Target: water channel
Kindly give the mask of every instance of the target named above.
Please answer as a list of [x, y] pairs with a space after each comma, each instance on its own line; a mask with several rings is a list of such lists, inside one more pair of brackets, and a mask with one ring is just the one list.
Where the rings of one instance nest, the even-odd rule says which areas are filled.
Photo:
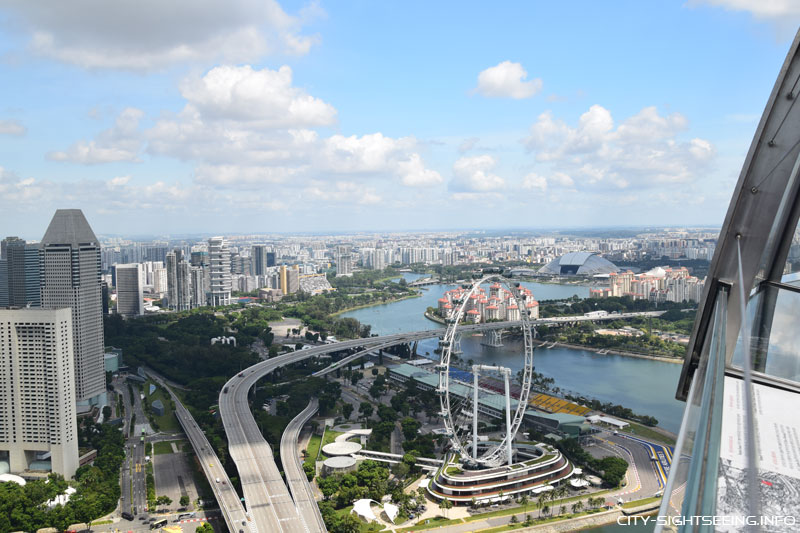
[[[635, 413], [653, 416], [659, 420], [659, 426], [677, 434], [685, 405], [673, 398], [681, 369], [679, 364], [609, 354], [601, 355], [589, 350], [571, 349], [557, 346], [551, 349], [537, 349], [534, 355], [535, 371], [555, 379], [555, 385], [564, 390], [631, 408]], [[370, 324], [372, 333], [383, 335], [398, 332], [443, 328], [422, 315], [427, 307], [436, 307], [438, 298], [447, 290], [457, 286], [444, 284], [425, 287], [420, 297], [352, 311], [341, 316], [354, 318], [365, 324]], [[503, 348], [483, 347], [481, 335], [475, 335], [462, 339], [462, 359], [487, 364], [507, 366], [515, 370], [521, 368], [521, 341], [517, 339], [505, 339]], [[561, 299], [573, 296], [587, 297], [589, 289], [583, 286], [546, 284], [525, 281], [524, 285], [532, 290], [537, 300]], [[418, 349], [419, 354], [435, 358], [436, 338], [420, 342]], [[408, 281], [418, 279], [421, 275], [408, 273], [403, 276]]]

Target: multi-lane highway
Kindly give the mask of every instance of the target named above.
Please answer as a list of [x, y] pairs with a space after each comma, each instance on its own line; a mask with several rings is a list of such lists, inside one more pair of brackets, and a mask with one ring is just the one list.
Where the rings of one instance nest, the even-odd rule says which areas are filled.
[[[279, 532], [293, 533], [326, 531], [317, 524], [316, 517], [305, 519], [292, 499], [274, 461], [272, 451], [256, 424], [248, 402], [249, 391], [258, 380], [280, 367], [332, 352], [355, 348], [373, 350], [378, 347], [414, 341], [443, 335], [444, 329], [436, 329], [356, 339], [296, 351], [255, 364], [232, 378], [225, 384], [219, 398], [219, 410], [228, 440], [229, 452], [238, 469], [247, 506], [255, 524], [255, 531], [266, 533]], [[605, 316], [574, 316], [532, 320], [531, 325], [626, 319], [637, 316], [658, 316], [664, 312], [652, 312], [612, 314]], [[517, 327], [521, 324], [517, 320], [460, 326], [460, 331], [464, 333]]]
[[301, 429], [305, 424], [318, 410], [318, 398], [312, 398], [308, 406], [289, 423], [282, 434], [280, 448], [281, 460], [289, 489], [299, 512], [305, 519], [311, 531], [326, 531], [323, 519], [315, 499], [314, 492], [303, 469], [302, 461], [297, 451], [297, 445]]
[[156, 375], [148, 373], [150, 377], [161, 385], [169, 394], [175, 405], [175, 415], [182, 427], [191, 444], [209, 482], [225, 519], [230, 532], [239, 532], [256, 533], [255, 525], [247, 515], [238, 494], [232, 485], [224, 468], [204, 434], [188, 411], [169, 387]]
[[237, 467], [247, 507], [255, 523], [256, 531], [260, 533], [284, 532], [299, 533], [307, 533], [309, 530], [292, 499], [275, 462], [271, 447], [263, 437], [251, 413], [248, 400], [248, 392], [258, 379], [281, 365], [276, 363], [280, 357], [255, 366], [266, 367], [257, 372], [252, 368], [236, 376], [225, 385], [219, 399], [219, 412], [222, 418], [228, 441], [228, 450]]

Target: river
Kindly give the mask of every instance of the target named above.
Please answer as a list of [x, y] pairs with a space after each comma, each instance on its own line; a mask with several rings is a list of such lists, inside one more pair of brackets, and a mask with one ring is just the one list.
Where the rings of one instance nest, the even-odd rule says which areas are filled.
[[[678, 432], [685, 404], [674, 399], [681, 366], [673, 363], [608, 354], [600, 355], [592, 351], [557, 347], [550, 349], [537, 349], [533, 357], [536, 371], [554, 379], [556, 386], [568, 391], [631, 408], [635, 413], [653, 416], [658, 419], [660, 426], [674, 433]], [[365, 324], [370, 324], [372, 333], [383, 335], [400, 332], [439, 328], [444, 327], [425, 318], [422, 314], [428, 306], [436, 307], [438, 300], [445, 291], [456, 285], [442, 285], [427, 286], [421, 296], [393, 303], [359, 309], [340, 315], [355, 318]], [[494, 348], [481, 345], [481, 334], [462, 339], [462, 359], [487, 364], [507, 366], [515, 371], [522, 367], [522, 345], [520, 339], [505, 339], [503, 348]], [[588, 297], [588, 287], [524, 282], [538, 300], [561, 299], [573, 296]], [[433, 352], [437, 345], [437, 338], [419, 342], [419, 354], [435, 357]], [[421, 275], [408, 273], [403, 276], [408, 281], [418, 279]]]

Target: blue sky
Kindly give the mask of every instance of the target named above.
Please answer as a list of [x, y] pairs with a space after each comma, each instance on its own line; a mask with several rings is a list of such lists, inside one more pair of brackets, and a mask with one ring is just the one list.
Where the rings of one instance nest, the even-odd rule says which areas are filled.
[[39, 239], [56, 207], [82, 207], [98, 233], [268, 232], [645, 225], [720, 225], [746, 151], [800, 19], [800, 9], [790, 0], [694, 0], [687, 2], [521, 2], [489, 7], [485, 2], [275, 2], [262, 0], [109, 2], [89, 0], [46, 6], [20, 0], [0, 0], [0, 233]]

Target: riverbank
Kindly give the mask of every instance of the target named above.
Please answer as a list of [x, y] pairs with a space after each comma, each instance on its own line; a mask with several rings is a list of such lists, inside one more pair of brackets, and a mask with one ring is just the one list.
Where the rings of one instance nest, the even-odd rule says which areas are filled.
[[[642, 359], [678, 364], [681, 364], [685, 361], [681, 358], [676, 358], [663, 356], [649, 355], [604, 348], [599, 348], [591, 346], [572, 344], [557, 342], [555, 345], [571, 349], [596, 352], [601, 355], [610, 354]], [[533, 343], [539, 345], [546, 344], [551, 344], [552, 341], [542, 341], [534, 339]]]
[[[562, 343], [560, 342], [556, 345], [571, 349], [590, 351], [597, 353], [604, 352], [600, 355], [610, 354], [628, 357], [652, 360], [671, 363], [682, 364], [683, 358], [675, 358], [662, 356], [643, 354], [603, 348], [599, 348], [591, 346]], [[425, 318], [442, 325], [446, 324], [444, 320], [431, 314], [426, 311], [424, 314]], [[551, 341], [542, 341], [533, 339], [535, 345], [551, 344]]]
[[335, 312], [330, 314], [329, 316], [334, 317], [338, 316], [342, 314], [358, 310], [376, 306], [387, 305], [411, 299], [418, 298], [422, 296], [421, 291], [416, 291], [415, 294], [402, 297], [386, 301], [382, 301], [351, 307], [346, 308]]

